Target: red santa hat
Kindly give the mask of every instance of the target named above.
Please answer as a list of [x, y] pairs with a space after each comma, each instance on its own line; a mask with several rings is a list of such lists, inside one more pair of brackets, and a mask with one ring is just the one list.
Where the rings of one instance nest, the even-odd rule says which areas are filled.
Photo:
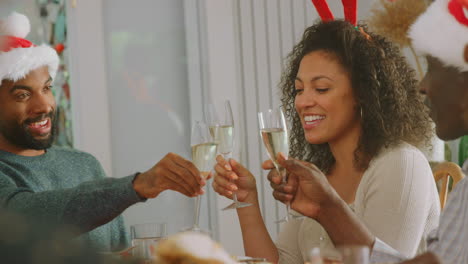
[[26, 35], [30, 32], [30, 24], [28, 18], [21, 14], [14, 12], [11, 15], [4, 19], [0, 20], [0, 81], [7, 79], [12, 81], [16, 81], [22, 79], [31, 71], [43, 66], [48, 66], [49, 73], [53, 79], [54, 78], [58, 68], [59, 60], [57, 53], [54, 49], [44, 44], [39, 46], [37, 46], [25, 39]]
[[415, 49], [424, 54], [435, 57], [448, 66], [452, 66], [457, 68], [463, 72], [468, 71], [468, 64], [464, 58], [464, 54], [465, 46], [468, 45], [468, 0], [435, 0], [427, 9], [416, 21], [411, 27], [409, 31], [409, 36]]

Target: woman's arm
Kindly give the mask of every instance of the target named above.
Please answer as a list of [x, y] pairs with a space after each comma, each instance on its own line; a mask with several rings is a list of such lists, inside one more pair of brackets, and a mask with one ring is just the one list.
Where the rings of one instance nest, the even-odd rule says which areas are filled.
[[259, 257], [268, 259], [268, 261], [276, 263], [278, 260], [278, 251], [269, 234], [263, 221], [259, 205], [255, 178], [249, 171], [236, 161], [232, 159], [228, 162], [218, 155], [215, 168], [216, 174], [212, 186], [217, 193], [226, 197], [232, 199], [233, 192], [236, 192], [238, 200], [244, 202], [253, 204], [247, 207], [237, 209], [244, 244], [245, 254], [251, 257]]

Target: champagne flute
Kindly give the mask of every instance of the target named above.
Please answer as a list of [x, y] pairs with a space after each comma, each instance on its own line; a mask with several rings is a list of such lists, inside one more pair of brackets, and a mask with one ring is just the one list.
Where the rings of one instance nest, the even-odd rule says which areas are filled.
[[[201, 122], [196, 122], [192, 128], [191, 138], [191, 142], [192, 160], [195, 165], [201, 173], [201, 177], [206, 179], [214, 165], [218, 145], [207, 126]], [[192, 227], [187, 230], [194, 231], [202, 231], [199, 226], [199, 220], [201, 200], [201, 195], [196, 197], [195, 206], [194, 219], [194, 223]], [[218, 132], [216, 129], [212, 132], [216, 136]]]
[[[258, 117], [261, 137], [268, 154], [276, 169], [278, 173], [282, 178], [282, 182], [284, 185], [287, 181], [287, 175], [285, 169], [279, 165], [278, 160], [277, 162], [278, 153], [283, 153], [284, 155], [288, 155], [289, 150], [288, 133], [285, 119], [284, 114], [281, 108], [277, 108], [275, 109], [269, 109], [266, 111], [258, 113]], [[287, 213], [285, 217], [275, 222], [286, 222], [290, 220], [290, 204], [286, 202], [286, 207]]]
[[[218, 142], [218, 153], [222, 155], [228, 162], [232, 155], [234, 144], [234, 124], [231, 106], [229, 100], [224, 100], [224, 110], [217, 109], [219, 110], [217, 111], [213, 103], [208, 104], [206, 109], [205, 116], [210, 129], [211, 134], [215, 139], [216, 142]], [[222, 210], [226, 210], [239, 208], [246, 207], [251, 205], [250, 203], [240, 202], [238, 200], [235, 192], [233, 195], [233, 203], [222, 209]], [[214, 131], [219, 132], [215, 135]], [[223, 118], [218, 118], [221, 116]]]

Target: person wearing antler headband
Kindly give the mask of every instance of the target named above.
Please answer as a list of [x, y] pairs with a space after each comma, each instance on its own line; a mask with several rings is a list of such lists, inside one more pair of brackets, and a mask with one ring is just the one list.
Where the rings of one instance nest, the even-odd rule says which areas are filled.
[[[290, 53], [281, 84], [283, 106], [292, 126], [290, 136], [290, 160], [282, 163], [289, 172], [291, 179], [286, 186], [280, 185], [281, 180], [269, 160], [263, 164], [263, 169], [272, 169], [268, 176], [273, 188], [275, 199], [291, 203], [292, 208], [305, 215], [306, 219], [294, 219], [284, 224], [275, 245], [266, 232], [259, 209], [255, 180], [251, 173], [240, 164], [231, 160], [229, 170], [226, 161], [219, 159], [215, 168], [217, 173], [213, 185], [216, 192], [229, 198], [232, 185], [229, 181], [235, 174], [238, 199], [255, 205], [237, 210], [247, 256], [267, 257], [271, 262], [288, 263], [305, 263], [310, 249], [318, 246], [326, 257], [338, 257], [334, 245], [340, 245], [340, 236], [352, 236], [355, 230], [350, 229], [328, 230], [335, 219], [322, 221], [319, 199], [326, 193], [341, 203], [357, 220], [365, 223], [370, 232], [409, 256], [414, 256], [418, 249], [425, 247], [424, 238], [430, 230], [436, 227], [440, 209], [437, 191], [428, 162], [416, 146], [423, 146], [430, 141], [432, 133], [428, 112], [417, 91], [415, 73], [408, 65], [396, 47], [382, 37], [366, 31], [364, 25], [357, 26], [349, 21], [324, 19], [328, 21], [318, 23], [306, 29], [301, 40]], [[299, 173], [306, 173], [300, 177], [315, 177], [320, 180], [320, 187], [309, 191], [298, 188], [297, 181]]]
[[[410, 30], [409, 35], [416, 50], [425, 55], [428, 63], [428, 70], [420, 85], [420, 92], [426, 95], [430, 103], [431, 116], [436, 125], [436, 133], [441, 139], [449, 140], [468, 134], [468, 0], [435, 0], [424, 13], [420, 16]], [[396, 263], [409, 256], [402, 249], [395, 250], [382, 241], [382, 237], [372, 231], [368, 223], [352, 212], [349, 208], [327, 184], [320, 175], [311, 169], [292, 160], [281, 163], [290, 171], [296, 171], [290, 175], [292, 180], [299, 186], [291, 206], [306, 215], [316, 214], [318, 222], [322, 224], [335, 245], [356, 244], [366, 245], [372, 248], [371, 259], [372, 263]], [[451, 193], [448, 201], [441, 215], [438, 228], [430, 232], [427, 237], [427, 252], [412, 259], [401, 262], [405, 264], [437, 263], [462, 264], [468, 263], [468, 256], [466, 248], [468, 241], [468, 181], [465, 176]], [[402, 227], [399, 223], [386, 224], [387, 228], [397, 230]], [[314, 195], [312, 200], [308, 199], [307, 194]], [[408, 219], [412, 224], [416, 224], [413, 219]]]

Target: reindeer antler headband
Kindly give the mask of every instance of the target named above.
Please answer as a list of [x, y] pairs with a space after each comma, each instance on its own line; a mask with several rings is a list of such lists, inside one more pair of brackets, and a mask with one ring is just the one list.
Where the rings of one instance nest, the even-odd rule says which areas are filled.
[[[365, 33], [363, 29], [357, 26], [357, 0], [342, 0], [344, 10], [345, 20], [349, 22], [368, 39], [371, 37], [366, 33]], [[311, 0], [323, 22], [334, 20], [334, 16], [330, 9], [326, 0]]]

